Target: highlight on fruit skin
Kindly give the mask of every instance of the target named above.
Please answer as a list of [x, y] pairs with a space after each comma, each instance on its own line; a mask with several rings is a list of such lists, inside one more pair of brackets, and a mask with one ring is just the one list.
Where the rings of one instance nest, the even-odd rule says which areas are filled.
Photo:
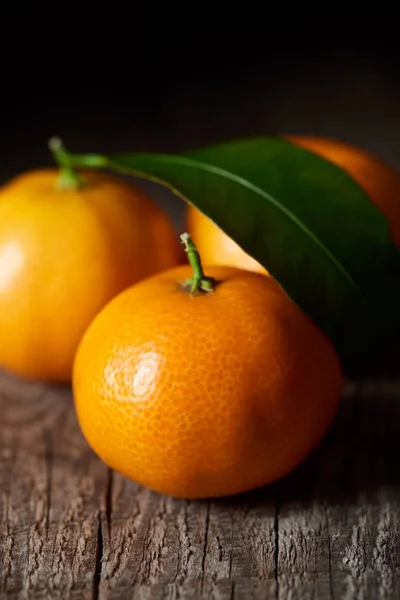
[[[101, 172], [88, 170], [75, 172], [67, 161], [58, 167], [35, 170], [18, 175], [3, 186], [0, 192], [0, 364], [2, 368], [26, 378], [57, 382], [70, 382], [75, 351], [82, 335], [97, 312], [118, 293], [144, 277], [180, 263], [181, 251], [173, 225], [162, 209], [146, 194], [120, 178]], [[52, 148], [61, 155], [61, 163], [66, 149], [59, 145]]]
[[[183, 498], [203, 498], [229, 496], [269, 484], [286, 475], [300, 464], [323, 438], [337, 411], [342, 389], [342, 374], [338, 356], [328, 339], [285, 293], [272, 277], [232, 267], [202, 266], [190, 252], [191, 266], [181, 266], [147, 278], [119, 294], [99, 313], [87, 330], [77, 350], [73, 374], [74, 401], [79, 424], [88, 444], [107, 465], [131, 479], [157, 492]], [[202, 290], [201, 282], [206, 277], [213, 289]]]
[[[282, 138], [295, 145], [312, 152], [342, 168], [354, 179], [367, 194], [373, 203], [388, 220], [391, 236], [396, 245], [400, 250], [400, 173], [376, 157], [362, 149], [343, 141], [312, 136], [290, 135], [283, 135]], [[234, 266], [262, 273], [269, 273], [264, 267], [249, 255], [232, 239], [227, 235], [213, 222], [196, 208], [190, 205], [186, 210], [186, 224], [193, 237], [202, 256], [205, 264]]]

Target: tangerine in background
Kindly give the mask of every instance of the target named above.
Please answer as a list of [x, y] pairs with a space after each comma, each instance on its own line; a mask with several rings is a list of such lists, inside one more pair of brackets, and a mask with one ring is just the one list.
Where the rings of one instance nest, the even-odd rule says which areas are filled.
[[[338, 140], [303, 136], [287, 136], [281, 136], [293, 144], [315, 153], [345, 170], [360, 186], [367, 194], [371, 200], [388, 220], [392, 239], [400, 249], [400, 175], [395, 169], [390, 167], [374, 156], [361, 149], [349, 144]], [[266, 271], [263, 266], [250, 256], [205, 215], [192, 206], [188, 206], [186, 214], [187, 228], [191, 233], [205, 264], [234, 266], [262, 273]]]
[[85, 172], [78, 176], [65, 169], [49, 168], [29, 172], [15, 178], [0, 190], [0, 365], [17, 374], [30, 378], [63, 382], [70, 381], [74, 354], [83, 333], [96, 314], [108, 301], [125, 288], [147, 276], [178, 264], [181, 250], [172, 224], [162, 210], [143, 192], [121, 180], [99, 172]]
[[212, 266], [217, 265], [232, 266], [264, 274], [268, 273], [266, 269], [257, 261], [243, 250], [239, 245], [216, 225], [212, 220], [207, 217], [199, 210], [192, 205], [188, 205], [186, 209], [186, 228], [190, 231], [194, 241], [202, 257], [204, 264]]
[[177, 497], [196, 498], [225, 496], [250, 490], [277, 480], [295, 468], [321, 440], [335, 415], [341, 394], [342, 376], [337, 354], [326, 337], [286, 294], [274, 279], [263, 275], [230, 267], [207, 267], [205, 275], [198, 254], [189, 235], [183, 237], [193, 269], [183, 266], [153, 276], [127, 289], [111, 301], [96, 317], [85, 334], [76, 355], [73, 376], [74, 401], [80, 426], [88, 443], [103, 461], [124, 475], [158, 492]]

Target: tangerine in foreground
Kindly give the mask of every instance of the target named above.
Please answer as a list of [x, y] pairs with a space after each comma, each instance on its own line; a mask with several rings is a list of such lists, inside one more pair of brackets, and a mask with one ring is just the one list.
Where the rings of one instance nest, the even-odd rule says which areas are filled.
[[102, 173], [85, 171], [79, 175], [67, 168], [37, 169], [21, 175], [8, 182], [0, 191], [0, 365], [21, 376], [50, 381], [70, 381], [74, 355], [79, 342], [88, 325], [100, 309], [117, 294], [140, 279], [178, 264], [180, 247], [172, 224], [166, 215], [146, 194], [118, 178]]
[[73, 375], [74, 400], [80, 427], [90, 446], [111, 468], [157, 492], [177, 497], [198, 498], [225, 496], [247, 491], [275, 481], [293, 470], [322, 439], [337, 410], [342, 386], [341, 368], [335, 351], [325, 336], [285, 293], [274, 279], [263, 275], [230, 267], [209, 267], [204, 274], [196, 248], [188, 235], [182, 235], [193, 270], [182, 266], [151, 277], [122, 292], [99, 313], [83, 337], [75, 359]]

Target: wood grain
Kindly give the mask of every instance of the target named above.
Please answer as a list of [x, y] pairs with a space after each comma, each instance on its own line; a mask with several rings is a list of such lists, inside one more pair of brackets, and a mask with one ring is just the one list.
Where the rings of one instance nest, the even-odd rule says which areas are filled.
[[70, 598], [92, 598], [99, 539], [99, 515], [104, 508], [108, 470], [92, 455], [78, 430], [72, 408], [69, 389], [20, 382], [11, 377], [1, 377], [0, 410], [1, 418], [0, 439], [1, 458], [0, 467], [0, 591], [5, 597], [51, 597], [56, 594]]
[[204, 598], [224, 600], [345, 599], [390, 600], [400, 598], [400, 468], [398, 459], [400, 447], [400, 384], [397, 380], [348, 384], [339, 414], [326, 439], [308, 460], [289, 477], [273, 486], [234, 498], [198, 502], [172, 499], [155, 494], [111, 471], [93, 455], [78, 430], [69, 388], [25, 382], [4, 374], [0, 376], [0, 598], [60, 598], [116, 600], [134, 598], [153, 600]]

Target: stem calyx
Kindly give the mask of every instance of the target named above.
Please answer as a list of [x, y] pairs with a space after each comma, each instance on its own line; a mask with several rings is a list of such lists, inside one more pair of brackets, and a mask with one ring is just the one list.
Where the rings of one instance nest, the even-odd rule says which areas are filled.
[[76, 190], [83, 186], [83, 181], [81, 177], [74, 168], [72, 157], [66, 149], [62, 141], [59, 137], [53, 137], [49, 140], [48, 145], [54, 159], [60, 168], [60, 173], [56, 183], [57, 188], [64, 190]]
[[213, 292], [217, 282], [214, 278], [205, 276], [202, 265], [200, 256], [194, 243], [188, 233], [183, 233], [180, 237], [182, 242], [185, 246], [185, 250], [188, 256], [188, 260], [193, 270], [193, 277], [183, 282], [182, 285], [185, 288], [189, 288], [191, 295], [198, 294], [202, 292], [206, 293]]

